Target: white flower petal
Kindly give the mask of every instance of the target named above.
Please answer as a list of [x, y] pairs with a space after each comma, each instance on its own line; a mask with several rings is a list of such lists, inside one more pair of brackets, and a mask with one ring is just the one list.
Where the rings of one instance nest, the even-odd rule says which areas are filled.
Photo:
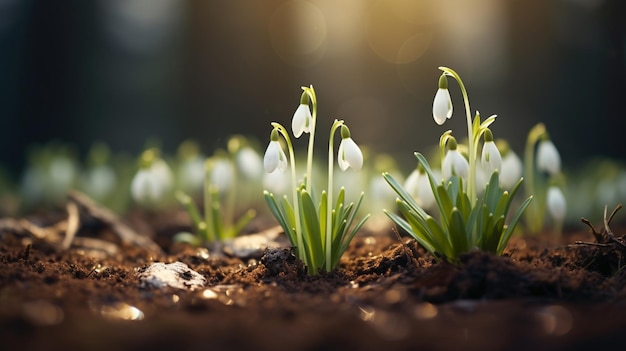
[[548, 140], [544, 140], [539, 143], [537, 154], [537, 166], [539, 170], [547, 172], [552, 175], [555, 175], [559, 173], [561, 169], [561, 162], [560, 155], [558, 151], [552, 141]]
[[300, 104], [296, 110], [293, 116], [292, 121], [292, 131], [295, 137], [298, 138], [302, 135], [303, 132], [310, 133], [310, 125], [312, 118], [308, 105], [304, 104]]
[[233, 166], [229, 160], [223, 159], [218, 159], [215, 163], [212, 168], [210, 177], [212, 185], [216, 187], [218, 191], [222, 192], [230, 188], [234, 174]]
[[279, 161], [279, 154], [276, 148], [281, 146], [275, 141], [270, 141], [268, 146], [264, 155], [264, 167], [267, 173], [272, 173], [278, 167]]
[[481, 162], [483, 165], [485, 171], [487, 172], [487, 176], [490, 177], [493, 172], [501, 169], [502, 165], [502, 161], [500, 153], [494, 141], [484, 143], [481, 158]]
[[287, 158], [284, 152], [280, 146], [280, 145], [276, 148], [278, 148], [278, 168], [281, 172], [285, 172], [288, 166], [287, 159]]
[[454, 175], [458, 176], [462, 178], [467, 178], [469, 171], [469, 166], [468, 162], [462, 155], [459, 151], [455, 149], [456, 150], [449, 150], [444, 158], [442, 169], [444, 179], [448, 179]]
[[435, 121], [438, 125], [442, 125], [445, 121], [447, 119], [451, 118], [453, 110], [451, 99], [448, 89], [438, 89], [434, 99], [433, 106], [433, 116]]
[[[417, 187], [417, 199], [419, 204], [426, 210], [431, 210], [435, 208], [436, 200], [431, 187], [430, 181], [427, 174], [421, 174], [418, 180]], [[433, 175], [437, 178], [441, 178], [441, 174], [438, 170], [433, 170]]]
[[250, 179], [257, 179], [261, 175], [262, 163], [261, 159], [259, 155], [255, 150], [250, 147], [245, 147], [237, 153], [236, 160], [237, 166], [241, 171], [245, 178]]
[[548, 211], [552, 217], [555, 221], [562, 221], [564, 220], [567, 208], [566, 200], [562, 192], [557, 186], [552, 186], [548, 189], [546, 202]]
[[418, 194], [418, 182], [420, 178], [420, 173], [418, 169], [414, 169], [406, 179], [404, 183], [403, 187], [413, 198], [417, 198]]
[[502, 159], [502, 163], [501, 168], [499, 175], [499, 179], [501, 184], [504, 189], [512, 189], [515, 184], [519, 181], [522, 175], [522, 163], [520, 158], [511, 150], [509, 150], [505, 157]]
[[363, 163], [363, 156], [361, 151], [357, 144], [353, 140], [352, 138], [344, 138], [341, 142], [339, 148], [338, 162], [341, 169], [345, 171], [349, 166], [355, 170], [361, 170]]

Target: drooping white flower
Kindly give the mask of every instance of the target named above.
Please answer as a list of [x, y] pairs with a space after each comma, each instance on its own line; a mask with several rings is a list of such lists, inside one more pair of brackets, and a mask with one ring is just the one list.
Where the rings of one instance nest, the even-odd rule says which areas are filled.
[[310, 128], [312, 121], [312, 116], [308, 104], [301, 103], [296, 110], [293, 116], [292, 121], [292, 131], [295, 137], [298, 138], [302, 135], [303, 132], [308, 133], [310, 132]]
[[[423, 209], [427, 210], [431, 210], [435, 209], [436, 205], [436, 200], [427, 174], [420, 174], [417, 185], [417, 190], [418, 198], [417, 196], [418, 203]], [[441, 179], [442, 176], [440, 170], [432, 170], [435, 179]]]
[[278, 168], [280, 171], [284, 172], [287, 168], [287, 159], [285, 154], [278, 140], [271, 140], [266, 150], [264, 157], [264, 167], [267, 173], [271, 173]]
[[159, 198], [158, 186], [156, 186], [153, 178], [149, 169], [140, 169], [135, 175], [131, 183], [131, 195], [134, 200], [139, 203], [150, 203], [155, 199]]
[[547, 172], [551, 175], [555, 175], [560, 173], [561, 167], [561, 160], [560, 155], [553, 142], [549, 139], [545, 139], [540, 142], [538, 147], [537, 156], [537, 166], [539, 170]]
[[487, 177], [490, 177], [493, 172], [501, 170], [502, 162], [501, 156], [499, 151], [494, 141], [492, 133], [488, 128], [485, 132], [484, 137], [485, 142], [484, 143], [481, 156], [481, 162], [487, 174]]
[[245, 178], [250, 179], [257, 179], [261, 175], [262, 167], [262, 161], [259, 154], [251, 147], [244, 147], [237, 153], [236, 158], [236, 163], [238, 168], [242, 173]]
[[438, 89], [434, 98], [433, 107], [433, 117], [435, 121], [438, 125], [442, 125], [446, 120], [451, 118], [453, 111], [453, 107], [450, 95], [448, 88], [448, 84], [446, 75], [442, 74], [439, 79]]
[[342, 140], [339, 147], [338, 156], [338, 162], [340, 169], [344, 171], [350, 167], [355, 170], [361, 170], [363, 163], [363, 155], [359, 147], [353, 140], [350, 136], [350, 133], [348, 127], [342, 124], [341, 128], [341, 132]]
[[167, 164], [161, 159], [158, 158], [151, 161], [150, 164], [141, 168], [134, 177], [131, 183], [131, 194], [134, 200], [139, 203], [148, 205], [151, 204], [157, 204], [161, 201], [163, 201], [166, 195], [172, 190], [173, 184], [173, 176]]
[[177, 175], [179, 184], [178, 185], [183, 191], [187, 192], [198, 193], [203, 187], [205, 176], [205, 161], [203, 155], [196, 155], [185, 159], [181, 162], [178, 168]]
[[[416, 201], [423, 209], [428, 210], [432, 209], [435, 204], [435, 199], [428, 176], [424, 170], [416, 169], [407, 177], [403, 187]], [[441, 177], [441, 173], [437, 170], [433, 170], [433, 173], [437, 179]]]
[[566, 213], [567, 207], [566, 200], [560, 188], [556, 186], [550, 186], [547, 192], [546, 203], [548, 211], [554, 220], [560, 222], [564, 220]]
[[117, 176], [111, 167], [107, 165], [100, 165], [86, 171], [83, 175], [82, 180], [82, 185], [87, 194], [97, 200], [102, 200], [107, 196], [113, 192], [117, 182]]
[[210, 179], [211, 183], [217, 190], [221, 192], [225, 191], [230, 188], [235, 175], [233, 166], [229, 159], [223, 158], [219, 158], [209, 161], [207, 161], [211, 164], [206, 166], [210, 168]]
[[449, 179], [451, 176], [456, 175], [463, 178], [467, 178], [469, 171], [469, 166], [468, 162], [456, 148], [455, 150], [449, 150], [445, 156], [442, 168], [443, 175], [444, 179]]
[[520, 179], [522, 175], [522, 164], [521, 160], [517, 154], [513, 150], [509, 149], [502, 159], [501, 169], [499, 175], [499, 179], [501, 184], [504, 189], [512, 189], [515, 185]]
[[416, 167], [409, 175], [406, 179], [404, 183], [403, 187], [413, 198], [417, 198], [418, 194], [418, 182], [419, 180], [421, 175], [418, 169]]
[[452, 138], [448, 141], [449, 149], [445, 156], [442, 164], [442, 168], [443, 178], [447, 180], [454, 175], [458, 176], [462, 178], [467, 179], [469, 172], [469, 163], [462, 154], [458, 151], [457, 146], [456, 140]]

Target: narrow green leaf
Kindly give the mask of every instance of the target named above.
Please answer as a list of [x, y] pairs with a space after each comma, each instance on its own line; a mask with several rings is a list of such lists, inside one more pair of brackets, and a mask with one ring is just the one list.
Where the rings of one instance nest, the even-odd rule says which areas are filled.
[[[438, 188], [439, 186], [444, 187], [435, 177], [426, 158], [420, 153], [416, 152], [414, 154], [428, 175], [429, 180], [434, 197], [439, 209], [440, 213], [440, 219], [444, 227], [448, 227], [448, 220], [447, 215], [448, 211], [445, 210], [442, 205], [442, 201], [439, 194]], [[427, 213], [424, 217], [428, 216]]]
[[467, 252], [470, 247], [468, 247], [468, 237], [465, 228], [465, 224], [461, 213], [458, 208], [454, 207], [451, 212], [450, 219], [451, 217], [449, 232], [451, 244], [452, 244], [453, 252], [460, 253]]
[[324, 254], [325, 250], [330, 250], [333, 248], [325, 248], [325, 241], [321, 234], [320, 223], [316, 209], [316, 208], [310, 195], [306, 190], [301, 190], [300, 195], [303, 224], [306, 229], [304, 237], [306, 237], [312, 265], [317, 268], [323, 267], [325, 256]]
[[334, 257], [332, 266], [334, 269], [338, 263], [340, 258], [343, 254], [347, 248], [354, 237], [369, 218], [371, 216], [368, 214], [353, 228], [348, 237], [344, 239], [336, 253], [333, 253], [333, 257]]
[[426, 213], [415, 201], [411, 195], [395, 180], [395, 178], [388, 173], [383, 173], [383, 177], [396, 193], [397, 193], [401, 200], [405, 202], [409, 206], [410, 206], [413, 211], [416, 212], [425, 217]]
[[495, 219], [493, 224], [491, 228], [488, 228], [487, 234], [485, 238], [483, 238], [483, 243], [481, 249], [488, 252], [497, 253], [498, 246], [503, 234], [503, 229], [505, 221], [505, 216], [500, 216], [499, 218]]
[[450, 258], [456, 258], [457, 254], [454, 250], [449, 233], [444, 232], [444, 231], [438, 222], [431, 216], [426, 218], [426, 223], [431, 232], [435, 243], [442, 249], [441, 253]]
[[197, 232], [200, 233], [201, 223], [204, 222], [196, 205], [192, 198], [186, 194], [181, 191], [177, 191], [176, 196], [177, 200], [184, 206], [188, 213], [195, 227]]
[[496, 253], [497, 255], [501, 255], [506, 247], [509, 241], [514, 229], [522, 215], [534, 197], [531, 196], [526, 199], [515, 213], [507, 227], [504, 231], [504, 233], [499, 242]]
[[321, 231], [322, 236], [325, 237], [327, 229], [328, 204], [328, 200], [326, 191], [323, 191], [322, 194], [319, 206], [319, 220]]

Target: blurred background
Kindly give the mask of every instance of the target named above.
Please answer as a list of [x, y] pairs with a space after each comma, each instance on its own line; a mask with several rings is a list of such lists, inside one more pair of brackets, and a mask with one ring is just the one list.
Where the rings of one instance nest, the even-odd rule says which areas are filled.
[[566, 164], [571, 167], [598, 154], [625, 160], [623, 143], [626, 123], [623, 100], [626, 77], [626, 0], [334, 0], [194, 1], [172, 0], [72, 0], [62, 1], [0, 0], [0, 163], [16, 178], [24, 167], [28, 146], [57, 140], [75, 145], [82, 157], [95, 140], [107, 143], [113, 152], [125, 151], [137, 156], [148, 140], [157, 140], [166, 152], [173, 152], [184, 139], [195, 138], [206, 153], [223, 146], [227, 137], [236, 133], [256, 137], [264, 149], [272, 120], [288, 126], [301, 94], [300, 85], [315, 85], [319, 102], [318, 136], [322, 142], [333, 119], [345, 119], [357, 143], [394, 155], [404, 170], [414, 167], [413, 152], [434, 145], [443, 131], [450, 128], [461, 138], [466, 129], [461, 98], [457, 83], [450, 83], [456, 116], [440, 128], [432, 120], [431, 109], [439, 75], [438, 66], [445, 65], [458, 71], [468, 88], [473, 111], [479, 110], [484, 117], [498, 113], [493, 135], [506, 138], [521, 155], [526, 134], [535, 123], [544, 121]]

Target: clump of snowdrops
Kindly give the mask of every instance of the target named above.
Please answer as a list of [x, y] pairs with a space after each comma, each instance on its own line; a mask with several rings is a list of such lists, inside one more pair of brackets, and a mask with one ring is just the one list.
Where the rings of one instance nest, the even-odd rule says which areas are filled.
[[[291, 199], [286, 195], [280, 198], [275, 197], [273, 193], [265, 190], [264, 194], [268, 207], [280, 224], [294, 247], [297, 255], [307, 268], [309, 274], [317, 274], [321, 271], [329, 272], [336, 267], [341, 256], [357, 232], [369, 217], [367, 216], [352, 226], [363, 198], [363, 192], [356, 203], [345, 204], [345, 191], [342, 187], [335, 198], [333, 190], [334, 152], [334, 139], [336, 132], [340, 132], [341, 139], [337, 159], [340, 169], [344, 171], [349, 168], [360, 170], [363, 164], [363, 156], [359, 147], [353, 140], [349, 129], [342, 120], [335, 120], [331, 127], [328, 148], [327, 190], [322, 190], [318, 197], [313, 189], [313, 149], [317, 120], [317, 97], [312, 86], [303, 88], [300, 103], [293, 116], [292, 124], [293, 137], [298, 138], [304, 134], [309, 134], [306, 168], [306, 172], [303, 178], [299, 178], [296, 173], [296, 162], [292, 141], [287, 129], [279, 123], [273, 122], [270, 141], [264, 156], [264, 166], [267, 173], [284, 172], [290, 167], [292, 190]], [[289, 157], [284, 153], [281, 137], [287, 147]]]
[[[475, 249], [502, 254], [522, 214], [532, 200], [532, 196], [528, 197], [510, 217], [511, 203], [523, 180], [519, 177], [510, 190], [505, 190], [500, 183], [500, 172], [503, 166], [502, 157], [496, 145], [490, 127], [496, 120], [495, 114], [483, 121], [477, 111], [472, 121], [467, 91], [459, 75], [450, 68], [440, 67], [442, 74], [439, 79], [438, 89], [433, 102], [433, 117], [438, 126], [443, 124], [453, 116], [453, 106], [448, 87], [448, 77], [455, 79], [459, 85], [463, 96], [467, 121], [468, 145], [460, 145], [449, 129], [441, 135], [439, 143], [439, 155], [442, 167], [440, 172], [432, 169], [425, 156], [418, 152], [414, 153], [419, 163], [412, 181], [420, 185], [419, 198], [414, 198], [394, 177], [387, 173], [382, 174], [398, 196], [397, 203], [400, 214], [385, 210], [386, 214], [400, 227], [417, 240], [420, 245], [437, 257], [442, 257], [451, 262], [456, 262], [461, 254]], [[431, 211], [424, 208], [425, 202], [438, 210], [437, 215], [431, 215]], [[420, 177], [427, 177], [428, 188], [423, 180], [420, 184]]]

